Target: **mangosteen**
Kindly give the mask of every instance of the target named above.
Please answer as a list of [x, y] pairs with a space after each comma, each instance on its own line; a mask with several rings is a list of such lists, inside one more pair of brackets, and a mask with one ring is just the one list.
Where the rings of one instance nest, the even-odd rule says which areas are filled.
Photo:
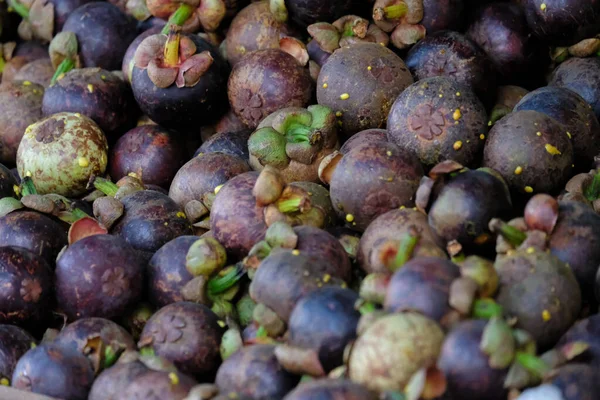
[[502, 176], [495, 171], [488, 168], [469, 170], [454, 162], [449, 161], [439, 164], [431, 170], [430, 176], [432, 180], [424, 179], [417, 196], [417, 205], [427, 211], [429, 223], [435, 233], [448, 243], [456, 241], [465, 248], [475, 248], [484, 246], [492, 243], [492, 236], [488, 228], [491, 219], [508, 217], [512, 210], [512, 204], [509, 189]]
[[[391, 43], [398, 49], [404, 49], [408, 48], [424, 38], [427, 32], [426, 27], [419, 23], [423, 20], [425, 10], [426, 2], [420, 0], [407, 2], [399, 0], [375, 0], [372, 10], [372, 17], [376, 25], [385, 32], [390, 32]], [[429, 9], [432, 15], [436, 13], [435, 6], [430, 5]], [[440, 7], [439, 11], [444, 12]], [[442, 2], [441, 7], [445, 6]]]
[[112, 141], [134, 126], [137, 118], [137, 108], [130, 88], [125, 81], [109, 71], [98, 68], [82, 68], [69, 71], [46, 90], [43, 97], [42, 110], [46, 117], [61, 112], [79, 113], [91, 118]]
[[182, 372], [193, 376], [212, 375], [221, 364], [219, 349], [223, 329], [219, 324], [217, 315], [204, 305], [188, 302], [176, 302], [159, 309], [148, 321], [143, 330], [138, 344], [139, 348], [148, 347], [153, 349], [155, 354], [169, 360]]
[[17, 168], [21, 177], [30, 176], [39, 194], [45, 194], [52, 193], [74, 197], [85, 193], [89, 179], [93, 176], [104, 174], [107, 164], [107, 155], [108, 147], [106, 138], [101, 130], [93, 120], [81, 114], [64, 112], [52, 115], [28, 127], [25, 131], [17, 152]]
[[253, 129], [267, 116], [284, 107], [307, 107], [313, 95], [314, 84], [307, 69], [302, 66], [295, 57], [279, 49], [264, 49], [250, 53], [242, 58], [234, 67], [229, 78], [227, 92], [232, 109], [244, 124]]
[[257, 127], [256, 131], [251, 135], [248, 141], [250, 164], [254, 170], [260, 171], [268, 164], [280, 170], [285, 182], [305, 181], [314, 182], [319, 182], [318, 170], [320, 162], [327, 156], [333, 152], [338, 145], [337, 128], [335, 113], [328, 107], [317, 105], [311, 105], [307, 109], [288, 107], [281, 109], [263, 119]]
[[149, 399], [163, 399], [184, 400], [192, 389], [197, 383], [193, 378], [178, 372], [154, 371], [151, 370], [138, 374], [123, 391], [119, 393], [119, 399], [126, 400]]
[[242, 130], [216, 133], [207, 140], [203, 142], [194, 155], [194, 157], [205, 154], [219, 152], [235, 156], [247, 161], [249, 160], [248, 141], [252, 130], [245, 128]]
[[0, 269], [2, 273], [2, 282], [0, 323], [5, 323], [32, 326], [44, 321], [49, 317], [48, 311], [51, 306], [51, 296], [52, 273], [50, 265], [42, 258], [26, 248], [11, 246], [2, 246], [0, 250]]
[[6, 197], [14, 197], [16, 193], [15, 192], [14, 188], [17, 184], [17, 180], [12, 171], [0, 163], [0, 199]]
[[[412, 231], [419, 238], [411, 252], [413, 257], [432, 256], [440, 258], [448, 257], [444, 251], [445, 243], [437, 236], [428, 223], [427, 217], [423, 212], [409, 208], [403, 208], [389, 211], [379, 216], [371, 222], [361, 237], [357, 257], [358, 263], [366, 273], [379, 272], [389, 272], [385, 262], [385, 257], [393, 257], [397, 252], [400, 246], [400, 240]], [[393, 253], [388, 255], [389, 250]]]
[[56, 295], [59, 307], [71, 320], [87, 317], [111, 318], [119, 316], [132, 307], [139, 301], [142, 291], [144, 271], [144, 264], [140, 257], [135, 253], [133, 248], [120, 238], [110, 235], [96, 235], [83, 238], [69, 246], [59, 258], [56, 267]]
[[402, 59], [389, 49], [375, 43], [359, 43], [339, 49], [329, 58], [320, 71], [317, 84], [317, 99], [319, 104], [332, 108], [341, 123], [341, 130], [346, 137], [365, 129], [384, 127], [393, 100], [407, 87], [413, 83], [413, 79]]
[[387, 130], [374, 128], [372, 129], [368, 129], [358, 132], [345, 141], [343, 145], [340, 147], [339, 151], [341, 154], [345, 154], [352, 150], [355, 147], [361, 146], [361, 145], [374, 142], [387, 142]]
[[333, 166], [333, 170], [327, 182], [330, 186], [331, 200], [338, 215], [346, 220], [350, 227], [362, 232], [378, 216], [393, 209], [403, 206], [414, 207], [415, 195], [419, 182], [423, 175], [423, 170], [416, 156], [392, 143], [386, 142], [372, 142], [355, 147], [347, 153]]
[[512, 112], [514, 108], [529, 91], [521, 87], [512, 85], [499, 86], [498, 89], [495, 103], [490, 114], [488, 126], [491, 126], [508, 114]]
[[595, 156], [600, 154], [600, 124], [591, 106], [580, 96], [576, 93], [563, 87], [547, 86], [533, 91], [528, 94], [515, 106], [514, 111], [531, 110], [543, 113], [563, 124], [568, 128], [567, 136], [571, 137], [576, 165], [579, 169], [586, 170], [592, 165]]
[[556, 347], [567, 345], [571, 343], [581, 342], [587, 344], [588, 348], [584, 353], [577, 358], [577, 362], [585, 362], [597, 368], [600, 364], [600, 314], [595, 314], [580, 320], [571, 326], [558, 342]]
[[255, 302], [260, 303], [274, 311], [284, 322], [288, 321], [294, 307], [301, 298], [310, 294], [316, 289], [325, 285], [346, 286], [335, 267], [330, 264], [328, 260], [314, 256], [308, 252], [279, 248], [272, 251], [260, 264], [253, 278], [249, 288], [250, 295]]
[[364, 386], [346, 379], [321, 379], [305, 382], [300, 384], [293, 390], [289, 394], [284, 397], [284, 400], [323, 400], [327, 399], [346, 400], [376, 400], [380, 398], [377, 393], [369, 390]]
[[359, 298], [357, 293], [351, 290], [337, 287], [324, 287], [312, 291], [309, 295], [304, 297], [296, 304], [289, 318], [288, 339], [288, 344], [295, 347], [314, 350], [326, 373], [343, 364], [343, 355], [346, 345], [356, 337], [356, 330], [361, 313], [355, 309], [355, 304]]
[[532, 400], [540, 398], [548, 399], [575, 400], [592, 400], [596, 398], [600, 395], [600, 386], [599, 382], [600, 376], [597, 369], [585, 364], [574, 363], [565, 365], [552, 372], [544, 384], [536, 388], [529, 389], [523, 392], [516, 400]]
[[82, 64], [86, 67], [98, 67], [109, 71], [120, 70], [122, 63], [123, 57], [129, 45], [134, 39], [136, 35], [136, 27], [133, 19], [125, 14], [116, 6], [108, 2], [98, 1], [92, 1], [77, 8], [70, 13], [63, 26], [62, 32], [71, 32], [76, 35]]
[[202, 201], [205, 195], [214, 193], [216, 188], [238, 175], [250, 171], [250, 167], [246, 161], [237, 156], [219, 152], [215, 152], [194, 157], [179, 169], [170, 184], [169, 195], [180, 207], [184, 208], [190, 201]]
[[524, 8], [529, 26], [535, 35], [539, 37], [545, 43], [556, 46], [569, 46], [575, 44], [581, 40], [594, 37], [600, 30], [600, 23], [597, 16], [600, 11], [600, 3], [595, 1], [581, 0], [570, 0], [566, 2], [559, 0], [545, 0], [541, 3], [537, 0], [520, 0], [521, 4]]
[[52, 343], [44, 343], [26, 352], [16, 365], [12, 379], [12, 386], [17, 389], [68, 400], [86, 400], [94, 379], [94, 372], [91, 364], [87, 358], [75, 349], [68, 348]]
[[553, 118], [537, 111], [523, 110], [509, 114], [495, 124], [489, 133], [489, 137], [485, 144], [483, 162], [483, 167], [488, 167], [500, 173], [513, 193], [519, 193], [527, 195], [536, 192], [553, 192], [560, 188], [567, 180], [573, 169], [573, 147], [568, 134], [568, 128]]
[[379, 392], [389, 390], [402, 391], [411, 378], [417, 371], [434, 365], [441, 349], [445, 334], [435, 321], [416, 313], [408, 312], [387, 315], [375, 321], [357, 338], [352, 347], [347, 365], [349, 377], [354, 382], [361, 384], [368, 388]]
[[110, 149], [109, 168], [112, 179], [116, 180], [133, 173], [145, 184], [153, 184], [164, 188], [168, 188], [174, 176], [187, 159], [185, 149], [177, 135], [157, 125], [144, 125], [132, 129], [119, 138], [115, 145]]
[[98, 375], [93, 384], [89, 393], [88, 400], [116, 400], [132, 382], [139, 376], [150, 370], [140, 361], [135, 360], [130, 362], [120, 362], [105, 370]]
[[516, 4], [495, 2], [479, 9], [474, 19], [466, 32], [466, 36], [482, 48], [494, 65], [497, 72], [506, 80], [513, 82], [517, 80], [524, 83], [536, 78], [536, 72], [544, 68], [548, 57], [543, 48], [533, 35], [528, 27], [524, 11], [520, 5]]
[[145, 2], [149, 14], [157, 18], [168, 20], [164, 28], [163, 33], [168, 33], [169, 27], [173, 25], [181, 26], [185, 31], [190, 33], [195, 32], [201, 29], [205, 32], [211, 33], [217, 30], [227, 11], [225, 2], [222, 0], [215, 1], [209, 0], [201, 0], [193, 2], [188, 2], [177, 0], [150, 0]]
[[416, 156], [428, 169], [445, 160], [452, 160], [467, 166], [472, 166], [479, 160], [487, 131], [487, 116], [484, 106], [469, 88], [447, 77], [440, 76], [421, 80], [408, 87], [394, 102], [387, 120], [388, 140]]
[[67, 245], [67, 232], [59, 223], [48, 217], [38, 212], [24, 210], [12, 212], [0, 218], [0, 241], [3, 245], [10, 246], [16, 246], [26, 248], [44, 259], [50, 266], [54, 265], [57, 256], [63, 247]]
[[356, 7], [357, 3], [355, 0], [336, 0], [327, 2], [323, 2], [316, 0], [289, 0], [285, 3], [293, 21], [303, 26], [322, 21], [332, 21], [337, 19], [344, 15], [352, 13]]
[[466, 7], [465, 6], [465, 0], [423, 0], [423, 18], [419, 23], [424, 26], [428, 35], [432, 34], [438, 31], [445, 30], [451, 30], [458, 31], [462, 26]]
[[9, 385], [12, 378], [14, 369], [19, 359], [30, 349], [36, 346], [36, 339], [23, 329], [13, 325], [1, 324], [0, 327], [0, 382], [4, 385]]
[[16, 161], [17, 149], [27, 127], [43, 118], [42, 111], [42, 100], [44, 93], [44, 89], [41, 85], [27, 81], [14, 81], [3, 85], [0, 94], [0, 131], [0, 162], [9, 165], [14, 165]]
[[132, 337], [125, 329], [109, 319], [90, 317], [92, 318], [83, 318], [67, 325], [59, 332], [53, 342], [55, 344], [72, 349], [75, 349], [89, 358], [96, 373], [105, 368], [109, 367], [115, 362], [122, 352], [130, 350], [135, 350], [136, 346]]
[[560, 64], [553, 72], [550, 79], [549, 86], [559, 86], [573, 91], [578, 94], [591, 106], [595, 113], [596, 117], [600, 119], [600, 90], [595, 84], [600, 78], [600, 59], [595, 57], [585, 58], [580, 58], [574, 57]]
[[136, 99], [142, 111], [155, 122], [166, 128], [184, 132], [216, 120], [223, 114], [226, 108], [225, 84], [229, 70], [226, 63], [213, 46], [199, 36], [182, 34], [179, 27], [174, 26], [168, 35], [158, 34], [149, 36], [142, 41], [135, 53], [131, 84]]
[[163, 27], [163, 25], [159, 26], [156, 26], [145, 30], [141, 33], [131, 42], [124, 55], [123, 58], [121, 70], [123, 77], [126, 82], [131, 83], [132, 74], [134, 66], [134, 59], [135, 53], [137, 49], [144, 39], [152, 35], [160, 33]]
[[26, 64], [15, 74], [14, 79], [16, 81], [29, 81], [47, 88], [50, 84], [55, 71], [50, 59], [46, 58], [35, 60]]
[[282, 2], [275, 0], [264, 0], [253, 2], [245, 7], [235, 15], [227, 31], [225, 42], [225, 51], [227, 59], [231, 65], [237, 64], [245, 55], [258, 50], [271, 49], [280, 49], [280, 41], [283, 37], [293, 35], [294, 31], [286, 22], [287, 18], [287, 14], [285, 11], [285, 4], [282, 9]]
[[254, 399], [282, 398], [295, 387], [299, 380], [297, 376], [293, 375], [282, 368], [275, 355], [275, 346], [266, 344], [259, 344], [245, 347], [236, 352], [223, 362], [217, 373], [215, 382], [219, 389], [220, 394], [247, 396]]
[[[459, 84], [466, 87], [479, 96], [485, 104], [493, 101], [496, 87], [495, 72], [490, 61], [484, 51], [479, 48], [477, 44], [458, 32], [448, 31], [442, 31], [430, 35], [416, 44], [409, 52], [405, 59], [406, 65], [417, 80], [440, 76], [446, 77]], [[451, 93], [443, 93], [447, 96], [451, 96]]]

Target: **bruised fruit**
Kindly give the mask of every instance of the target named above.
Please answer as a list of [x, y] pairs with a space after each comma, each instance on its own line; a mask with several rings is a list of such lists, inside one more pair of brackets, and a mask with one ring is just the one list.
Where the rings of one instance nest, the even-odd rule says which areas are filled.
[[285, 182], [305, 181], [318, 182], [318, 171], [319, 165], [323, 158], [332, 153], [338, 143], [336, 118], [334, 112], [326, 106], [312, 105], [306, 109], [300, 108], [283, 108], [268, 116], [257, 126], [257, 130], [251, 135], [248, 141], [250, 164], [253, 169], [260, 171], [268, 164], [280, 170]]
[[115, 139], [134, 126], [137, 116], [137, 108], [131, 90], [127, 83], [109, 71], [98, 68], [82, 68], [69, 71], [60, 79], [48, 87], [44, 93], [42, 108], [44, 115], [48, 116], [61, 112], [80, 113], [92, 119], [110, 139]]
[[341, 131], [348, 137], [359, 131], [371, 128], [381, 128], [385, 126], [387, 116], [396, 97], [408, 86], [413, 83], [413, 79], [402, 59], [389, 49], [375, 43], [358, 43], [351, 46], [340, 48], [329, 58], [320, 71], [317, 83], [317, 99], [319, 104], [331, 108], [336, 114], [340, 122]]
[[24, 330], [16, 326], [7, 324], [0, 324], [0, 380], [4, 385], [6, 381], [10, 384], [15, 366], [20, 358], [31, 348], [36, 345], [36, 339]]
[[390, 210], [403, 206], [410, 207], [414, 205], [416, 191], [423, 174], [423, 170], [416, 157], [393, 143], [383, 142], [373, 142], [356, 147], [342, 157], [333, 170], [329, 183], [332, 203], [338, 215], [345, 220], [351, 228], [362, 231], [378, 216]]
[[225, 360], [219, 369], [215, 381], [220, 393], [224, 395], [237, 394], [241, 397], [247, 396], [253, 399], [268, 399], [282, 398], [298, 384], [299, 378], [283, 369], [275, 355], [275, 345], [258, 344], [252, 346], [244, 347]]
[[94, 378], [93, 366], [86, 357], [75, 349], [71, 349], [52, 343], [44, 343], [28, 351], [18, 362], [13, 373], [12, 386], [17, 389], [68, 400], [86, 400]]
[[306, 107], [311, 100], [314, 84], [307, 69], [302, 66], [293, 56], [279, 49], [266, 49], [253, 52], [242, 58], [234, 67], [229, 78], [227, 92], [232, 109], [242, 122], [252, 129], [256, 128], [261, 121], [272, 113], [284, 107]]
[[573, 156], [573, 147], [568, 135], [568, 128], [551, 117], [536, 111], [523, 110], [512, 113], [496, 123], [490, 131], [484, 149], [483, 166], [488, 167], [500, 173], [508, 185], [512, 192], [521, 193], [526, 195], [537, 192], [552, 192], [560, 188], [567, 180], [572, 170]]
[[153, 184], [165, 188], [169, 186], [173, 178], [186, 159], [184, 146], [175, 134], [157, 125], [144, 125], [130, 130], [121, 137], [110, 150], [109, 165], [111, 178], [116, 181], [132, 173], [145, 184]]
[[214, 373], [220, 364], [219, 347], [223, 330], [219, 324], [217, 315], [204, 305], [187, 302], [177, 302], [166, 306], [157, 311], [147, 322], [142, 332], [138, 345], [140, 349], [147, 346], [153, 349], [155, 354], [169, 360], [181, 371], [192, 376], [198, 376]]
[[9, 165], [15, 165], [18, 147], [27, 127], [43, 118], [42, 111], [42, 100], [44, 93], [44, 89], [41, 85], [27, 81], [14, 81], [9, 84], [3, 84], [0, 92], [0, 162]]
[[121, 239], [111, 235], [95, 235], [86, 237], [69, 246], [57, 261], [56, 270], [56, 295], [60, 309], [72, 320], [84, 317], [94, 317], [111, 318], [119, 316], [139, 302], [142, 291], [144, 267], [143, 262], [139, 256], [135, 254], [134, 249]]
[[433, 77], [416, 82], [399, 95], [393, 104], [387, 120], [388, 140], [415, 155], [428, 168], [442, 161], [453, 160], [466, 166], [472, 166], [479, 158], [484, 145], [484, 141], [487, 130], [487, 116], [484, 106], [469, 88], [447, 77]]
[[53, 193], [73, 197], [85, 193], [88, 182], [91, 177], [103, 174], [106, 170], [108, 145], [104, 134], [95, 122], [81, 114], [64, 112], [52, 115], [28, 127], [19, 146], [17, 154], [17, 168], [21, 177], [30, 176], [39, 194]]
[[3, 289], [1, 295], [0, 323], [17, 324], [31, 326], [38, 324], [48, 318], [48, 311], [51, 306], [51, 294], [52, 272], [50, 266], [43, 258], [24, 248], [13, 246], [0, 247], [0, 257], [1, 285]]

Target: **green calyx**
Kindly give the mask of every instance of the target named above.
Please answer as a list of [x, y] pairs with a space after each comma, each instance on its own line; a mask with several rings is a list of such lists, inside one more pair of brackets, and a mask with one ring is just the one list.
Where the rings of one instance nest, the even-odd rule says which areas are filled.
[[51, 80], [51, 85], [55, 84], [57, 80], [75, 67], [75, 60], [71, 58], [65, 58], [59, 65], [54, 74]]
[[288, 17], [288, 12], [284, 0], [269, 0], [269, 5], [271, 14], [275, 17], [276, 20], [282, 23], [287, 21]]
[[210, 280], [207, 285], [208, 294], [211, 298], [226, 291], [232, 287], [244, 276], [246, 272], [241, 263], [239, 263], [234, 266], [223, 270], [222, 273], [215, 277]]
[[600, 198], [600, 172], [599, 172], [594, 175], [594, 176], [592, 181], [589, 186], [586, 187], [584, 191], [584, 195], [591, 203], [599, 198]]
[[7, 2], [10, 8], [20, 16], [24, 19], [27, 20], [29, 17], [29, 9], [24, 5], [16, 0], [7, 0]]
[[25, 176], [22, 180], [20, 186], [20, 191], [22, 196], [33, 195], [38, 193], [36, 188], [31, 177], [27, 176]]
[[499, 305], [492, 299], [487, 298], [485, 299], [479, 299], [474, 302], [472, 313], [472, 317], [476, 319], [490, 319], [502, 316], [503, 312], [503, 308]]
[[182, 3], [176, 11], [170, 16], [168, 21], [165, 25], [162, 30], [162, 34], [168, 35], [170, 30], [171, 25], [183, 26], [187, 20], [191, 17], [196, 10], [196, 8], [188, 4]]
[[490, 224], [490, 228], [495, 232], [499, 234], [508, 242], [514, 247], [519, 247], [527, 238], [527, 234], [504, 222], [494, 218]]
[[98, 177], [94, 179], [94, 184], [93, 182], [94, 187], [104, 193], [105, 195], [113, 197], [116, 195], [119, 188], [116, 184], [107, 179]]
[[249, 139], [248, 144], [249, 151], [252, 156], [257, 158], [262, 165], [271, 165], [279, 169], [283, 169], [289, 164], [289, 160], [285, 150], [286, 142], [286, 138], [272, 128], [266, 127], [255, 131]]

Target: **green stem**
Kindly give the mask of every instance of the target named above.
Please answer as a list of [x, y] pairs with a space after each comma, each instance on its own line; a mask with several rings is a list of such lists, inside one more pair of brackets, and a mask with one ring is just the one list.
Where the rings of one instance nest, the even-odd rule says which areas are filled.
[[21, 195], [24, 196], [37, 194], [37, 191], [31, 177], [27, 176], [22, 179], [21, 186]]
[[393, 263], [387, 267], [393, 272], [399, 270], [402, 266], [412, 258], [414, 250], [419, 240], [418, 236], [414, 235], [409, 232], [404, 237], [401, 241], [399, 247], [398, 251], [395, 257], [392, 262]]
[[299, 198], [294, 198], [277, 202], [277, 205], [280, 212], [285, 213], [297, 212], [299, 210], [303, 200], [301, 197], [297, 197]]
[[472, 316], [475, 319], [490, 319], [496, 317], [501, 317], [503, 313], [503, 308], [499, 305], [492, 299], [479, 299], [474, 302]]
[[400, 2], [399, 4], [387, 6], [388, 7], [383, 8], [384, 14], [386, 18], [386, 19], [391, 20], [399, 18], [405, 16], [408, 11], [408, 7], [405, 2]]
[[119, 188], [116, 184], [104, 178], [101, 178], [97, 177], [94, 181], [94, 187], [104, 193], [105, 195], [113, 197], [115, 196]]
[[2, 73], [5, 67], [6, 63], [6, 62], [3, 56], [1, 54], [0, 56], [0, 74]]
[[59, 78], [61, 75], [65, 74], [71, 70], [75, 67], [75, 60], [71, 58], [65, 58], [59, 65], [56, 70], [51, 80], [51, 85], [55, 84], [55, 83]]
[[171, 25], [183, 26], [185, 23], [192, 15], [195, 12], [196, 8], [190, 5], [186, 4], [181, 4], [177, 10], [169, 17], [167, 24], [163, 27], [162, 34], [169, 34]]
[[80, 209], [78, 208], [76, 208], [72, 210], [72, 212], [75, 218], [77, 218], [77, 220], [87, 217], [89, 217], [89, 215]]
[[459, 264], [465, 261], [466, 257], [464, 252], [461, 252], [451, 258], [451, 261], [456, 264]]
[[29, 17], [29, 9], [24, 5], [20, 3], [16, 0], [8, 0], [8, 5], [18, 14], [24, 19], [28, 19]]
[[600, 173], [597, 173], [594, 177], [591, 184], [585, 190], [585, 196], [588, 200], [592, 202], [596, 200], [600, 197]]
[[498, 231], [512, 246], [517, 247], [519, 246], [526, 240], [527, 236], [525, 233], [512, 226], [511, 226], [504, 222], [501, 222]]
[[373, 312], [376, 311], [376, 307], [374, 303], [366, 301], [359, 307], [358, 312], [359, 310], [360, 314], [363, 315], [368, 314]]
[[103, 365], [105, 369], [111, 367], [117, 360], [122, 352], [123, 351], [115, 351], [112, 346], [107, 346], [105, 350], [104, 357], [104, 361]]
[[522, 366], [529, 372], [536, 376], [537, 378], [541, 379], [551, 370], [548, 366], [543, 360], [536, 356], [528, 353], [518, 351], [515, 358], [518, 363]]
[[264, 326], [261, 325], [256, 332], [256, 337], [259, 338], [266, 338], [268, 337], [268, 333]]
[[167, 42], [165, 43], [164, 54], [164, 59], [165, 65], [170, 66], [177, 66], [179, 63], [179, 48], [180, 40], [181, 36], [179, 27], [175, 25], [170, 25], [169, 30]]
[[155, 353], [153, 348], [149, 346], [145, 346], [147, 347], [142, 347], [139, 351], [142, 356], [146, 356], [153, 357], [155, 356]]
[[220, 277], [218, 276], [209, 280], [207, 287], [209, 296], [213, 296], [218, 294], [224, 292], [236, 284], [245, 274], [245, 270], [242, 264], [238, 263], [235, 267], [231, 269], [228, 273]]

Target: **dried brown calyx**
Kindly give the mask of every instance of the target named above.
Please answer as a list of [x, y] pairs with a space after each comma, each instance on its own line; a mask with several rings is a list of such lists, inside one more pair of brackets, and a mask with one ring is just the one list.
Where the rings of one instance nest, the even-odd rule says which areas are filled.
[[19, 36], [24, 40], [31, 40], [36, 39], [45, 42], [51, 42], [54, 28], [54, 4], [47, 0], [8, 0], [9, 6], [18, 14], [23, 18], [18, 28]]
[[390, 38], [393, 45], [401, 50], [414, 44], [425, 36], [426, 30], [424, 26], [420, 24], [424, 14], [423, 0], [376, 0], [373, 9], [373, 19], [376, 25], [385, 32], [391, 33]]
[[581, 173], [574, 176], [567, 182], [564, 193], [561, 194], [558, 199], [563, 200], [577, 201], [585, 204], [593, 208], [595, 212], [600, 213], [600, 165], [600, 156], [595, 157], [596, 168], [586, 173]]
[[340, 18], [331, 24], [324, 22], [318, 22], [307, 27], [308, 32], [323, 51], [330, 53], [341, 47], [351, 45], [355, 43], [368, 42], [378, 43], [386, 47], [389, 42], [389, 37], [381, 28], [374, 24], [370, 24], [368, 20], [354, 15], [348, 15]]
[[171, 25], [169, 35], [159, 34], [150, 36], [141, 43], [134, 56], [134, 62], [136, 67], [147, 70], [149, 78], [158, 88], [166, 88], [175, 83], [178, 88], [195, 86], [210, 67], [214, 60], [209, 50], [196, 54], [197, 48], [191, 38], [181, 34], [181, 26]]

